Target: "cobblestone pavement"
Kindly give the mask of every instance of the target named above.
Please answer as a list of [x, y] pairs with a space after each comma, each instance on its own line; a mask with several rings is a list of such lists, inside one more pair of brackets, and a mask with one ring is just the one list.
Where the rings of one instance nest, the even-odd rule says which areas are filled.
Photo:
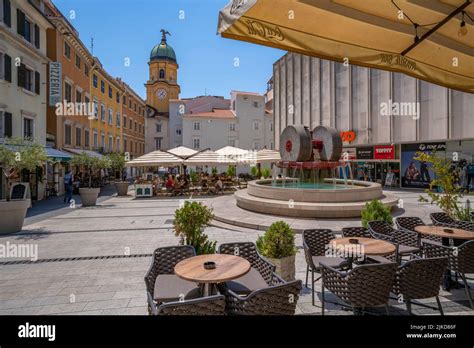
[[[45, 206], [36, 207], [37, 212], [27, 219], [22, 232], [15, 235], [0, 237], [0, 244], [32, 244], [38, 247], [38, 261], [32, 263], [29, 259], [8, 258], [0, 259], [0, 315], [17, 315], [66, 314], [75, 315], [120, 314], [139, 315], [146, 314], [146, 302], [144, 276], [149, 266], [153, 250], [161, 246], [176, 245], [178, 240], [172, 229], [173, 214], [180, 204], [180, 198], [135, 199], [131, 196], [127, 197], [105, 196], [100, 199], [98, 206], [89, 208], [64, 208], [58, 205], [58, 209], [49, 209]], [[216, 223], [205, 230], [210, 238], [220, 243], [236, 241], [253, 241], [264, 232]], [[449, 292], [441, 291], [441, 300], [446, 314], [474, 314], [468, 306], [464, 289], [454, 289]], [[402, 214], [422, 216], [426, 220], [433, 207], [417, 203], [419, 192], [395, 192], [404, 199], [405, 205]], [[316, 282], [316, 306], [311, 305], [311, 289], [304, 287], [296, 309], [298, 314], [320, 314], [320, 282]], [[302, 242], [299, 233], [296, 239], [299, 250], [296, 259], [297, 278], [304, 281], [306, 266], [301, 248]], [[317, 220], [318, 225], [329, 225], [336, 231], [348, 224], [343, 221], [331, 220]], [[352, 314], [336, 304], [327, 304], [327, 315]], [[392, 314], [406, 314], [404, 305], [393, 301], [390, 308]], [[414, 310], [417, 314], [438, 314], [434, 310], [415, 305]], [[437, 306], [434, 298], [421, 302], [433, 306]], [[208, 202], [211, 198], [198, 198], [199, 201]], [[336, 298], [328, 296], [330, 301], [337, 302]]]

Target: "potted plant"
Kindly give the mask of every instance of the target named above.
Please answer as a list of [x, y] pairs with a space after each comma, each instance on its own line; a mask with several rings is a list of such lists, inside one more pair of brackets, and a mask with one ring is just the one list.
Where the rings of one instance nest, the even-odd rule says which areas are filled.
[[92, 206], [96, 205], [97, 199], [100, 192], [100, 187], [92, 187], [92, 177], [95, 171], [102, 169], [106, 169], [110, 167], [110, 163], [109, 159], [105, 157], [101, 158], [96, 157], [88, 155], [88, 154], [84, 152], [76, 156], [75, 155], [71, 161], [71, 165], [80, 167], [84, 169], [88, 174], [88, 186], [79, 188], [79, 192], [83, 206]]
[[383, 203], [379, 200], [375, 199], [370, 202], [366, 203], [365, 207], [361, 213], [362, 219], [361, 219], [363, 227], [367, 228], [368, 222], [373, 221], [385, 221], [391, 225], [393, 225], [393, 219], [391, 213], [390, 208], [383, 205]]
[[280, 275], [285, 281], [290, 281], [295, 279], [295, 257], [297, 250], [295, 244], [295, 236], [294, 232], [286, 222], [282, 221], [277, 221], [272, 224], [263, 236], [259, 236], [256, 243], [257, 248], [260, 254], [269, 259], [272, 263], [276, 265], [276, 273]]
[[205, 228], [213, 218], [213, 214], [211, 209], [198, 202], [185, 201], [184, 206], [175, 212], [174, 227], [176, 236], [181, 236], [181, 244], [191, 245], [195, 248], [197, 255], [206, 254], [212, 254], [216, 252], [216, 241], [212, 242], [208, 240], [208, 236], [203, 233], [204, 226]]
[[5, 178], [6, 184], [6, 201], [0, 201], [0, 235], [21, 231], [28, 207], [32, 204], [30, 199], [12, 199], [10, 192], [12, 181], [14, 178], [18, 177], [23, 169], [32, 171], [44, 164], [47, 159], [47, 156], [43, 146], [29, 140], [19, 139], [6, 139], [4, 144], [0, 144], [0, 161], [2, 169], [2, 173]]
[[118, 196], [127, 196], [128, 192], [129, 183], [122, 180], [123, 172], [126, 163], [125, 156], [119, 153], [111, 153], [106, 156], [110, 162], [110, 166], [114, 173], [114, 177], [119, 179], [115, 181], [115, 185], [117, 192]]

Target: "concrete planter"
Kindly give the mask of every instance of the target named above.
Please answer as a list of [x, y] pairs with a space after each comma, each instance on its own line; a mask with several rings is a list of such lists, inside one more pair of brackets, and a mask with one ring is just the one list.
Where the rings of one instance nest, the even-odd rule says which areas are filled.
[[273, 263], [276, 267], [276, 273], [282, 278], [286, 281], [290, 281], [295, 280], [295, 255], [294, 255], [279, 259], [271, 258], [267, 258], [269, 261]]
[[97, 201], [98, 196], [100, 192], [100, 188], [79, 188], [79, 192], [83, 206], [95, 206]]
[[129, 183], [127, 182], [121, 181], [119, 182], [115, 182], [115, 185], [118, 197], [119, 196], [127, 196], [128, 192]]
[[30, 199], [26, 199], [24, 200], [13, 200], [8, 202], [6, 201], [0, 201], [0, 235], [10, 234], [21, 231], [24, 221], [28, 207], [32, 204]]

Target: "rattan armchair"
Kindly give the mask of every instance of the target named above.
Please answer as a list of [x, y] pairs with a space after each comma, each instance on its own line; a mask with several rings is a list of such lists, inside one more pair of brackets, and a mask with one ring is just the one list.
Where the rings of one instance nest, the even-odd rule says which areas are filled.
[[362, 265], [358, 266], [351, 270], [347, 271], [340, 271], [322, 262], [320, 264], [322, 276], [322, 293], [321, 291], [322, 314], [325, 315], [325, 289], [328, 290], [352, 308], [355, 315], [359, 309], [374, 307], [385, 306], [388, 315], [388, 304], [390, 292], [394, 284], [397, 267], [397, 263], [385, 263]]
[[456, 220], [452, 218], [447, 214], [443, 212], [439, 212], [437, 213], [432, 213], [431, 212], [430, 217], [434, 224], [438, 226], [445, 226], [454, 228], [458, 228], [474, 232], [474, 222], [464, 221], [460, 220]]
[[[420, 226], [425, 226], [426, 224], [418, 217], [407, 217], [403, 216], [405, 217], [397, 217], [395, 220], [397, 226], [399, 230], [410, 233], [418, 233], [415, 231], [415, 227]], [[422, 239], [426, 239], [441, 243], [442, 239], [440, 237], [429, 235], [424, 235]]]
[[361, 227], [345, 227], [343, 228], [342, 229], [342, 235], [344, 238], [349, 237], [354, 237], [372, 238], [372, 236], [368, 230], [367, 228]]
[[302, 286], [301, 280], [286, 282], [277, 276], [276, 285], [254, 291], [246, 296], [242, 296], [227, 288], [223, 289], [226, 299], [226, 313], [230, 315], [294, 315], [297, 303]]
[[199, 296], [199, 289], [195, 283], [184, 280], [178, 277], [174, 273], [174, 268], [177, 263], [184, 259], [195, 256], [195, 249], [191, 246], [172, 246], [168, 247], [162, 247], [154, 250], [152, 262], [149, 269], [144, 278], [146, 286], [148, 305], [148, 310], [151, 315], [153, 308], [162, 303], [176, 301], [182, 299], [187, 299]]
[[400, 262], [401, 258], [408, 255], [420, 253], [419, 238], [417, 233], [408, 231], [404, 231], [393, 228], [390, 224], [385, 221], [369, 221], [368, 224], [368, 228], [371, 234], [374, 238], [384, 240], [396, 244], [397, 249], [396, 252], [397, 258], [397, 262]]
[[465, 287], [465, 291], [471, 307], [474, 309], [473, 304], [473, 299], [470, 291], [470, 287], [465, 274], [474, 273], [474, 239], [457, 246], [450, 246], [442, 245], [428, 241], [423, 241], [423, 247], [426, 257], [434, 258], [437, 257], [444, 257], [448, 258], [448, 262], [447, 269], [454, 272], [458, 273], [463, 281]]
[[251, 242], [237, 242], [233, 243], [225, 243], [220, 245], [218, 251], [219, 253], [224, 254], [236, 255], [245, 259], [251, 264], [251, 270], [245, 275], [232, 281], [226, 282], [225, 286], [231, 290], [242, 295], [247, 295], [253, 291], [271, 286], [279, 282], [275, 277], [276, 276], [275, 272], [276, 266], [271, 263], [259, 254], [255, 244]]
[[335, 239], [334, 233], [329, 229], [312, 229], [310, 230], [304, 230], [302, 235], [304, 252], [307, 265], [306, 272], [306, 279], [305, 286], [308, 287], [308, 277], [310, 270], [311, 272], [312, 304], [315, 305], [315, 291], [314, 286], [315, 282], [322, 278], [321, 276], [314, 280], [314, 273], [320, 273], [320, 262], [325, 262], [335, 268], [341, 268], [350, 264], [346, 259], [334, 256], [336, 255], [327, 256], [326, 253], [331, 240]]
[[221, 294], [212, 296], [188, 300], [169, 302], [162, 304], [159, 306], [153, 306], [151, 314], [156, 315], [180, 315], [189, 316], [216, 315], [225, 315], [225, 297]]
[[421, 259], [423, 258], [408, 261], [399, 267], [396, 274], [396, 279], [393, 291], [406, 305], [408, 313], [412, 315], [412, 300], [430, 298], [435, 297], [438, 305], [438, 309], [442, 315], [444, 314], [442, 308], [439, 298], [440, 285], [443, 275], [448, 263], [447, 257], [438, 257]]

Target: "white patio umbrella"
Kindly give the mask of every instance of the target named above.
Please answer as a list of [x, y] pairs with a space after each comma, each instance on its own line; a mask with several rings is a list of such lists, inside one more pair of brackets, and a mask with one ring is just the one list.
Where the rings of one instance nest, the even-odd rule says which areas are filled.
[[198, 151], [182, 146], [181, 146], [168, 150], [167, 151], [167, 152], [179, 157], [184, 158], [186, 158], [194, 155], [198, 153]]
[[126, 167], [150, 167], [154, 166], [159, 167], [159, 166], [166, 167], [172, 167], [182, 165], [183, 159], [172, 154], [161, 150], [157, 150], [150, 153], [144, 155], [126, 163]]
[[234, 165], [235, 161], [228, 157], [220, 155], [218, 153], [211, 150], [205, 150], [194, 155], [184, 160], [184, 164], [188, 166], [200, 166], [205, 165], [209, 166], [216, 165]]
[[261, 163], [274, 163], [280, 161], [281, 161], [281, 157], [279, 151], [266, 149], [261, 149], [263, 150], [259, 150], [256, 154], [256, 162], [260, 164]]

